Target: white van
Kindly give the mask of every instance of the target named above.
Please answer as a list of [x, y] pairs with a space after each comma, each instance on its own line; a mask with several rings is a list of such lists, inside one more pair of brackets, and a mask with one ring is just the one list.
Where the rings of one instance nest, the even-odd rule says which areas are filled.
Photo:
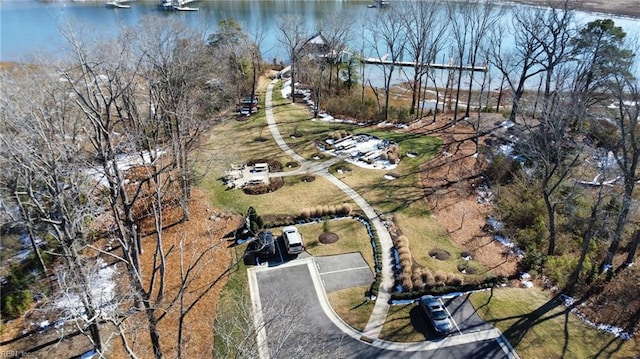
[[283, 228], [283, 235], [284, 243], [288, 254], [298, 254], [302, 252], [304, 248], [303, 247], [302, 237], [296, 227], [292, 226], [287, 227]]

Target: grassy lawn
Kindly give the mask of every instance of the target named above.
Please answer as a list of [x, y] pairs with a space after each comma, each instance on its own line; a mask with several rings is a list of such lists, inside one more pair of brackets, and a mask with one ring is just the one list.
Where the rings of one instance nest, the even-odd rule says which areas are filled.
[[353, 219], [338, 219], [325, 222], [327, 231], [335, 233], [339, 236], [339, 240], [335, 243], [327, 244], [320, 243], [318, 240], [319, 235], [325, 230], [325, 223], [317, 223], [297, 226], [303, 236], [306, 250], [314, 256], [323, 256], [355, 252], [360, 252], [372, 271], [375, 271], [374, 266], [375, 265], [371, 243], [365, 227], [362, 223]]
[[[240, 261], [237, 268], [230, 275], [227, 283], [221, 292], [218, 302], [218, 307], [214, 324], [214, 353], [210, 354], [217, 358], [222, 353], [227, 353], [229, 357], [234, 357], [234, 347], [242, 344], [241, 342], [245, 335], [253, 330], [253, 323], [251, 320], [252, 313], [246, 266]], [[244, 251], [244, 247], [240, 248], [236, 248], [236, 256], [241, 259]], [[208, 356], [203, 353], [203, 356]]]
[[211, 202], [216, 206], [238, 213], [246, 213], [248, 206], [253, 206], [259, 215], [270, 214], [285, 214], [298, 215], [303, 208], [314, 207], [319, 204], [336, 205], [346, 202], [352, 204], [353, 208], [357, 207], [346, 195], [322, 177], [317, 177], [313, 182], [303, 182], [299, 176], [285, 177], [285, 185], [277, 191], [260, 195], [247, 195], [241, 190], [227, 190], [219, 180], [209, 180], [205, 185], [205, 190]]
[[411, 303], [412, 304], [398, 305], [391, 306], [386, 320], [381, 332], [380, 337], [386, 340], [398, 342], [414, 342], [423, 341], [427, 338], [426, 333], [428, 324], [424, 319], [418, 308], [415, 304]]
[[470, 299], [480, 316], [500, 329], [511, 343], [522, 358], [636, 358], [640, 350], [640, 340], [636, 338], [626, 341], [617, 338], [607, 333], [597, 330], [583, 322], [573, 314], [568, 312], [562, 304], [552, 298], [549, 293], [536, 289], [504, 288], [489, 292], [482, 292], [473, 294]]
[[359, 287], [355, 287], [333, 292], [328, 294], [328, 298], [331, 305], [334, 310], [344, 321], [357, 330], [363, 331], [368, 321], [374, 306], [375, 302], [369, 300], [365, 297], [365, 293], [369, 288], [369, 286], [363, 286]]

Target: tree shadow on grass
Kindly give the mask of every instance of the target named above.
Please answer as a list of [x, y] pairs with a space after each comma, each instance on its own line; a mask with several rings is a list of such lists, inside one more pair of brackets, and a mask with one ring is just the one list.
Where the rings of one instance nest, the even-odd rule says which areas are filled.
[[518, 319], [508, 329], [504, 331], [504, 335], [511, 343], [515, 348], [519, 344], [527, 333], [535, 326], [545, 321], [561, 315], [568, 314], [570, 309], [568, 308], [558, 313], [546, 316], [545, 315], [559, 306], [563, 303], [559, 295], [556, 295], [544, 304], [532, 312], [530, 313], [519, 316], [515, 316], [494, 320], [497, 322], [513, 319]]

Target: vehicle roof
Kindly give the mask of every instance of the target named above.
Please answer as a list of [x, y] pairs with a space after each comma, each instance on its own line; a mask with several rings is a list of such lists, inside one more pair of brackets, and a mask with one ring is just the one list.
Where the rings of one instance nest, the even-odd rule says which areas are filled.
[[286, 233], [287, 237], [288, 240], [290, 244], [294, 244], [301, 243], [302, 241], [302, 237], [297, 228], [293, 226], [289, 226], [284, 228], [283, 229], [283, 234]]

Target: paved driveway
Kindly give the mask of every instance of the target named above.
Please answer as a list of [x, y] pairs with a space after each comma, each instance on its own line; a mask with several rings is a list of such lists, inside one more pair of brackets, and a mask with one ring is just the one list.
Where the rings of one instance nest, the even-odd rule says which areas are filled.
[[[264, 326], [261, 339], [261, 358], [460, 358], [507, 358], [508, 356], [498, 340], [499, 332], [474, 317], [473, 309], [464, 297], [444, 299], [452, 316], [460, 328], [460, 332], [447, 337], [415, 343], [393, 343], [374, 338], [367, 341], [360, 332], [354, 330], [337, 317], [328, 304], [320, 273], [317, 269], [315, 262], [318, 258], [308, 258], [295, 260], [276, 266], [257, 266], [249, 269], [249, 276], [255, 308], [259, 311], [259, 317]], [[425, 323], [417, 310], [411, 310], [412, 323], [418, 331], [421, 324], [425, 329]]]
[[328, 293], [356, 286], [371, 285], [374, 279], [374, 276], [370, 268], [360, 253], [348, 253], [344, 254], [331, 256], [315, 257], [315, 261], [321, 278], [326, 291]]

